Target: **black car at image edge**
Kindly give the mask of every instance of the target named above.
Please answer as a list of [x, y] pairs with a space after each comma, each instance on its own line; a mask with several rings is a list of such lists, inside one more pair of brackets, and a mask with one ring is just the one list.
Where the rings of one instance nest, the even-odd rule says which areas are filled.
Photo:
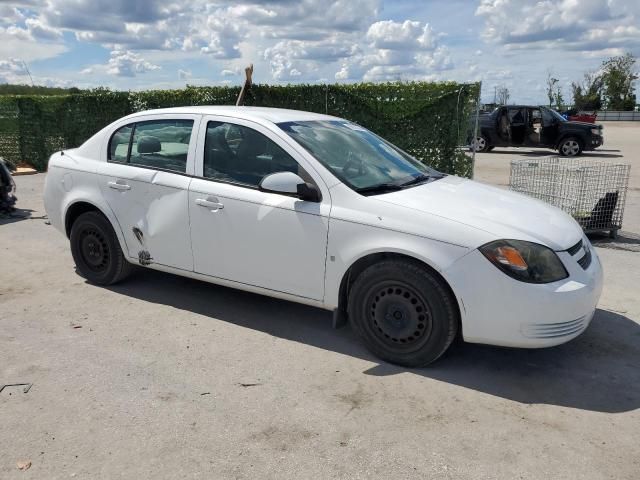
[[477, 135], [474, 141], [470, 141], [471, 148], [479, 152], [489, 152], [495, 147], [537, 147], [558, 150], [561, 156], [577, 156], [583, 151], [594, 150], [603, 144], [602, 125], [581, 122], [569, 121], [552, 109], [544, 106], [528, 106], [510, 105], [496, 108], [492, 113], [480, 115], [478, 122]]

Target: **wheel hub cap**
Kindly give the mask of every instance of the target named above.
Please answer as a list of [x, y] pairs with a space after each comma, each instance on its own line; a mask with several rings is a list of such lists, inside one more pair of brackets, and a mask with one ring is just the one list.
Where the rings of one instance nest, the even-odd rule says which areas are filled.
[[381, 342], [390, 347], [398, 349], [414, 348], [417, 343], [423, 343], [430, 334], [431, 323], [429, 311], [424, 300], [410, 289], [398, 286], [380, 288], [369, 297], [370, 313], [370, 329]]
[[80, 247], [82, 256], [87, 266], [94, 271], [98, 271], [102, 270], [106, 267], [108, 260], [108, 248], [104, 237], [98, 232], [91, 230], [83, 232], [80, 241]]

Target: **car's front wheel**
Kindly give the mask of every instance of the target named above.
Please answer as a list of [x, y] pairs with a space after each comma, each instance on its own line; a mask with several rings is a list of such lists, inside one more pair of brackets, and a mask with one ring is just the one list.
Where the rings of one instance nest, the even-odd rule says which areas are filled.
[[580, 140], [574, 137], [570, 137], [562, 140], [559, 145], [558, 149], [560, 154], [563, 156], [574, 157], [579, 155], [582, 151], [582, 146]]
[[424, 366], [438, 359], [447, 349], [455, 337], [458, 327], [458, 311], [453, 297], [444, 283], [433, 272], [410, 261], [400, 260], [385, 260], [369, 267], [356, 278], [349, 296], [349, 319], [355, 331], [362, 339], [369, 350], [382, 359], [397, 364], [410, 367]]
[[99, 212], [92, 211], [81, 214], [74, 222], [71, 228], [70, 237], [71, 252], [77, 268], [78, 273], [91, 282], [100, 285], [111, 285], [123, 279], [131, 273], [132, 266], [125, 258], [120, 246], [116, 235], [109, 221]]
[[471, 149], [472, 151], [481, 152], [486, 152], [490, 151], [493, 147], [489, 143], [487, 138], [483, 135], [478, 135], [473, 142], [472, 140]]

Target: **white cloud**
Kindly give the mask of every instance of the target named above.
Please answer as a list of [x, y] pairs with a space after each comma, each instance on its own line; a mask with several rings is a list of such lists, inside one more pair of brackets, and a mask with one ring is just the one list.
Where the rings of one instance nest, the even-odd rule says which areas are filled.
[[260, 26], [263, 30], [262, 34], [267, 37], [276, 38], [285, 38], [295, 40], [320, 40], [327, 37], [327, 32], [335, 32], [350, 33], [363, 31], [378, 14], [381, 8], [381, 0], [329, 0], [325, 1], [309, 0], [285, 1], [254, 1], [229, 8], [229, 15], [255, 26]]
[[302, 77], [306, 74], [317, 71], [324, 64], [329, 64], [338, 60], [353, 56], [359, 52], [359, 47], [350, 36], [339, 34], [324, 41], [281, 40], [272, 47], [268, 48], [264, 51], [264, 59], [268, 61], [273, 77], [277, 80], [290, 80], [296, 77]]
[[407, 20], [402, 23], [388, 20], [374, 23], [369, 28], [367, 34], [367, 39], [373, 42], [373, 46], [380, 49], [390, 49], [394, 50], [405, 49], [432, 48], [435, 46], [436, 40], [432, 29], [428, 24], [422, 25], [421, 22]]
[[62, 39], [62, 32], [58, 29], [53, 28], [45, 24], [42, 20], [35, 18], [27, 18], [25, 22], [27, 29], [31, 37], [37, 40], [52, 40], [54, 41]]
[[0, 4], [0, 28], [9, 26], [14, 25], [20, 22], [24, 21], [25, 17], [23, 13], [14, 6], [5, 4]]
[[364, 46], [361, 54], [351, 56], [345, 60], [335, 75], [336, 80], [392, 81], [397, 80], [422, 80], [435, 78], [441, 71], [451, 69], [453, 65], [448, 49], [439, 43], [438, 36], [428, 24], [415, 21], [396, 22], [388, 20], [374, 23], [369, 27], [366, 36], [369, 44]]
[[178, 69], [178, 78], [182, 80], [186, 80], [191, 78], [192, 76], [192, 72], [189, 70]]
[[15, 58], [10, 58], [6, 60], [0, 60], [0, 83], [28, 83], [28, 77], [27, 70], [24, 63], [20, 60]]
[[[21, 59], [11, 58], [4, 60], [0, 60], [0, 83], [30, 84], [31, 80], [27, 66]], [[68, 87], [72, 86], [72, 81], [42, 76], [34, 76], [33, 79], [34, 84], [55, 87]]]
[[138, 74], [160, 69], [159, 66], [146, 61], [134, 52], [128, 51], [115, 50], [111, 52], [111, 56], [106, 67], [106, 73], [112, 75], [124, 77], [133, 77]]
[[223, 77], [234, 76], [240, 75], [240, 69], [236, 68], [234, 69], [222, 69], [220, 73]]
[[485, 24], [482, 34], [485, 40], [506, 46], [513, 49], [522, 48], [540, 48], [574, 50], [589, 52], [618, 47], [633, 49], [640, 49], [640, 32], [638, 28], [640, 21], [640, 10], [637, 6], [639, 2], [612, 0], [563, 0], [559, 1], [543, 0], [482, 0], [476, 11], [476, 15], [484, 18]]
[[29, 62], [39, 60], [53, 58], [67, 51], [67, 47], [62, 43], [46, 43], [38, 41], [29, 35], [16, 35], [10, 31], [8, 32], [0, 27], [0, 59], [6, 59], [18, 56], [22, 60]]
[[212, 15], [207, 20], [207, 27], [206, 31], [210, 32], [207, 45], [201, 47], [202, 53], [209, 54], [218, 59], [229, 59], [241, 57], [238, 45], [245, 35], [244, 29], [237, 24], [227, 19]]

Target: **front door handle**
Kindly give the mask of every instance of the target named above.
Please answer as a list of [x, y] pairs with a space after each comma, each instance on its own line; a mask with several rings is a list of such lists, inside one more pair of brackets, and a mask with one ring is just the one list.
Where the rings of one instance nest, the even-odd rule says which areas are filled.
[[111, 181], [107, 183], [110, 188], [122, 191], [130, 190], [131, 186], [127, 184], [118, 182]]
[[208, 197], [205, 199], [199, 198], [195, 200], [195, 203], [200, 206], [211, 209], [212, 213], [213, 212], [224, 209], [224, 205], [218, 201], [218, 199], [214, 197]]

